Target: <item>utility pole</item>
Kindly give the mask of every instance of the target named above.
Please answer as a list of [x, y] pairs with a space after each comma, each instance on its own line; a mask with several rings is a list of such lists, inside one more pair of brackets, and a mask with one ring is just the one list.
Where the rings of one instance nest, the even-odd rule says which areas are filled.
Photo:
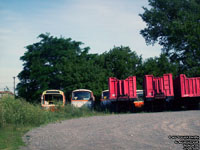
[[14, 99], [15, 97], [15, 76], [13, 77], [14, 81]]

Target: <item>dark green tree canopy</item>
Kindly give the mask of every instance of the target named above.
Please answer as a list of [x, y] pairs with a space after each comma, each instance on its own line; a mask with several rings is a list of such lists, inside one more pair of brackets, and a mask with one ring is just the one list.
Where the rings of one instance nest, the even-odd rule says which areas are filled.
[[200, 63], [200, 8], [200, 0], [149, 0], [150, 9], [144, 8], [145, 12], [140, 15], [147, 25], [145, 29], [141, 30], [141, 33], [145, 39], [148, 44], [153, 44], [157, 42], [163, 46], [163, 52], [170, 58], [172, 62], [178, 62], [180, 67], [179, 70], [180, 73], [185, 73], [190, 76], [200, 75], [200, 71], [199, 67]]
[[[81, 42], [72, 41], [70, 38], [66, 39], [62, 37], [60, 38], [54, 37], [49, 34], [42, 34], [38, 36], [41, 40], [41, 41], [33, 44], [26, 47], [27, 49], [24, 55], [20, 59], [24, 62], [23, 66], [24, 66], [23, 70], [19, 73], [18, 77], [20, 82], [17, 86], [19, 96], [23, 97], [30, 101], [35, 101], [40, 99], [40, 96], [43, 91], [49, 89], [59, 89], [63, 90], [69, 96], [71, 91], [77, 88], [92, 88], [96, 90], [90, 82], [94, 82], [98, 79], [98, 75], [102, 75], [98, 71], [98, 66], [94, 66], [94, 62], [89, 60], [97, 56], [94, 54], [88, 54], [89, 49], [88, 47], [84, 48], [80, 48]], [[97, 73], [97, 76], [93, 75]]]
[[129, 76], [136, 75], [139, 67], [142, 65], [142, 57], [137, 55], [135, 51], [130, 51], [132, 50], [128, 47], [120, 46], [122, 47], [115, 47], [108, 52], [106, 52], [102, 55], [104, 55], [104, 65], [105, 69], [110, 71], [111, 72], [113, 77], [117, 77], [119, 79], [124, 79], [128, 77]]
[[170, 72], [175, 74], [176, 68], [163, 53], [160, 57], [150, 58], [143, 62], [142, 56], [138, 56], [136, 52], [125, 46], [115, 47], [108, 51], [100, 55], [96, 54], [89, 54], [89, 47], [82, 48], [79, 46], [83, 43], [79, 42], [71, 40], [73, 39], [60, 37], [61, 38], [54, 37], [49, 34], [39, 34], [40, 41], [31, 45], [27, 46], [27, 50], [24, 54], [20, 59], [24, 62], [23, 66], [23, 70], [19, 73], [18, 77], [20, 82], [17, 86], [19, 96], [24, 98], [29, 101], [34, 102], [40, 101], [40, 96], [44, 90], [53, 89], [58, 89], [63, 90], [68, 100], [70, 99], [71, 93], [73, 90], [83, 88], [92, 90], [98, 100], [102, 91], [108, 89], [108, 77], [115, 77], [119, 79], [125, 79], [129, 76], [133, 76], [133, 75], [137, 77], [137, 85], [138, 89], [142, 89], [143, 78], [145, 74], [153, 74], [156, 76], [160, 76], [164, 73], [170, 73]]
[[169, 59], [165, 54], [162, 54], [158, 57], [156, 57], [152, 58], [152, 57], [145, 60], [143, 64], [143, 74], [146, 75], [151, 74], [155, 76], [156, 78], [156, 76], [160, 77], [158, 76], [163, 76], [163, 74], [170, 73], [172, 73], [175, 77], [177, 73], [177, 64], [175, 64], [171, 63]]

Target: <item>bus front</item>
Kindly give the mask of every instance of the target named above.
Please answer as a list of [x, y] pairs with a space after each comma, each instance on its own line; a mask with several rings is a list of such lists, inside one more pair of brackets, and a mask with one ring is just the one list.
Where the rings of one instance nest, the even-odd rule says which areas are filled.
[[59, 90], [47, 90], [43, 92], [41, 98], [41, 106], [44, 108], [48, 109], [55, 108], [55, 106], [64, 106], [65, 104], [65, 96], [63, 92]]
[[109, 99], [109, 90], [104, 90], [103, 92], [102, 90], [101, 99], [101, 105], [102, 107], [105, 106], [112, 104], [111, 103]]
[[94, 105], [94, 99], [93, 92], [89, 90], [85, 89], [76, 89], [78, 90], [74, 90], [72, 93], [71, 104], [76, 107], [80, 107], [79, 108], [83, 106], [86, 106], [92, 108]]

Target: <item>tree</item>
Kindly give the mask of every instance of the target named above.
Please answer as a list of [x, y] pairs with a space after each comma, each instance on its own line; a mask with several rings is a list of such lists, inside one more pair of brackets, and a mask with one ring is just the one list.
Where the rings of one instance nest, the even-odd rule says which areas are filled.
[[104, 67], [108, 72], [109, 70], [110, 75], [119, 79], [124, 79], [128, 77], [129, 76], [136, 75], [137, 73], [137, 69], [142, 63], [142, 57], [137, 55], [136, 52], [130, 50], [130, 49], [131, 48], [122, 46], [120, 47], [115, 47], [108, 52], [106, 52], [102, 55], [104, 55]]
[[23, 66], [23, 70], [19, 73], [18, 77], [20, 82], [17, 86], [18, 94], [27, 100], [32, 102], [40, 100], [40, 96], [43, 91], [49, 89], [58, 89], [63, 90], [68, 98], [69, 98], [72, 90], [79, 88], [86, 88], [94, 90], [94, 94], [98, 92], [103, 88], [104, 84], [100, 84], [105, 80], [103, 72], [101, 71], [101, 67], [95, 64], [94, 59], [99, 55], [93, 54], [88, 54], [89, 49], [88, 47], [80, 48], [81, 42], [72, 41], [71, 37], [66, 39], [62, 37], [60, 38], [54, 37], [49, 34], [39, 34], [40, 41], [31, 45], [27, 46], [27, 50], [24, 55], [20, 59], [24, 62]]
[[106, 76], [109, 77], [115, 77], [119, 79], [125, 79], [129, 76], [137, 76], [138, 86], [141, 87], [142, 80], [140, 71], [142, 66], [142, 57], [137, 55], [138, 54], [134, 51], [130, 51], [132, 50], [128, 47], [122, 46], [118, 47], [115, 47], [109, 51], [104, 53], [101, 55], [102, 63], [101, 62], [102, 67], [106, 70]]
[[189, 76], [195, 76], [200, 75], [200, 71], [199, 67], [200, 63], [200, 21], [200, 0], [149, 0], [150, 9], [144, 8], [145, 12], [140, 15], [147, 25], [145, 29], [141, 30], [141, 33], [145, 39], [148, 44], [153, 44], [157, 42], [164, 47], [163, 48], [162, 51], [170, 58], [171, 62], [179, 62], [179, 73], [185, 73]]
[[163, 74], [169, 73], [173, 73], [171, 74], [176, 75], [177, 73], [177, 64], [175, 64], [171, 63], [167, 56], [165, 54], [160, 54], [160, 56], [158, 57], [151, 58], [153, 57], [146, 59], [143, 63], [143, 73], [141, 74], [145, 75], [149, 75], [151, 74], [155, 76], [156, 77], [163, 76]]

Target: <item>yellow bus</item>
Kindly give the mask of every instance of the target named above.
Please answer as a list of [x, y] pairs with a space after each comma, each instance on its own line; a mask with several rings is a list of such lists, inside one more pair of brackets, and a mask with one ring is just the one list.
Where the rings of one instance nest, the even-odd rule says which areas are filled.
[[62, 106], [66, 105], [65, 104], [65, 100], [66, 102], [64, 92], [60, 90], [47, 90], [43, 92], [41, 98], [41, 106], [44, 108], [52, 110], [55, 110], [55, 106], [61, 105]]

